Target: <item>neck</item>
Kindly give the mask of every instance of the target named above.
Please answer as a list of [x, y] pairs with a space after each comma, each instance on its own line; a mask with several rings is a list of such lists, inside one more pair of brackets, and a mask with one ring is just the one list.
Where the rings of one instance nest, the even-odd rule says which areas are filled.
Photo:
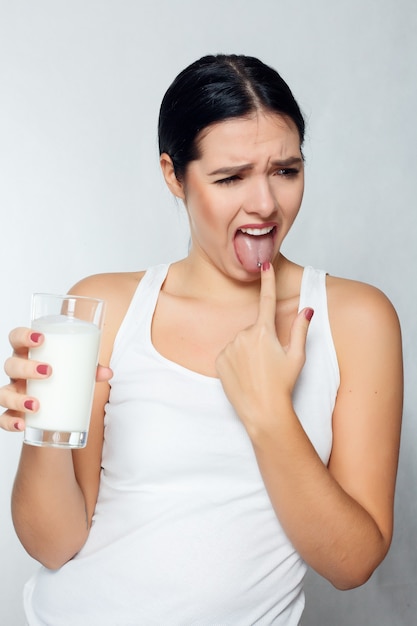
[[[168, 293], [193, 298], [226, 304], [227, 302], [243, 304], [259, 299], [260, 281], [260, 276], [256, 276], [252, 281], [241, 281], [233, 278], [223, 272], [216, 266], [207, 260], [198, 258], [191, 252], [187, 257], [171, 266], [163, 289]], [[277, 290], [279, 299], [281, 290], [284, 298], [286, 278], [285, 277], [292, 264], [280, 254], [274, 263], [277, 280]]]

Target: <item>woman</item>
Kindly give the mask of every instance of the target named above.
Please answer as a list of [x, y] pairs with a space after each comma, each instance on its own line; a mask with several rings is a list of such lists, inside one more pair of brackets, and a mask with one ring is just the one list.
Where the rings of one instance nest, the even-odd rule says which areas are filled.
[[[13, 492], [13, 515], [16, 531], [26, 550], [44, 566], [25, 588], [25, 608], [29, 625], [205, 625], [298, 624], [304, 607], [302, 585], [307, 563], [341, 590], [363, 584], [386, 555], [392, 536], [394, 491], [399, 443], [402, 396], [401, 340], [397, 316], [385, 296], [371, 286], [327, 276], [324, 272], [303, 268], [283, 257], [280, 248], [300, 209], [304, 184], [303, 143], [305, 122], [288, 86], [276, 72], [250, 56], [206, 56], [185, 69], [169, 88], [163, 100], [159, 120], [160, 165], [168, 188], [184, 202], [190, 222], [191, 246], [187, 257], [169, 266], [161, 265], [142, 272], [92, 276], [78, 283], [71, 292], [106, 299], [107, 315], [88, 445], [76, 452], [24, 446]], [[38, 410], [38, 401], [25, 395], [25, 380], [50, 376], [51, 366], [27, 359], [27, 350], [43, 342], [43, 337], [24, 328], [10, 333], [14, 354], [4, 367], [12, 382], [0, 391], [0, 402], [7, 410], [1, 419], [3, 428], [19, 431], [24, 429], [23, 412]]]

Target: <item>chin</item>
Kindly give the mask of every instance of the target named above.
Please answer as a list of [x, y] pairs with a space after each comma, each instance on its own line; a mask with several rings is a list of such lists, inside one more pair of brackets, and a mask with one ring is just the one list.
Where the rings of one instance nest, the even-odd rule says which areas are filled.
[[257, 268], [253, 271], [247, 269], [241, 266], [235, 271], [230, 271], [226, 272], [229, 277], [235, 278], [238, 282], [250, 283], [259, 280], [261, 268]]

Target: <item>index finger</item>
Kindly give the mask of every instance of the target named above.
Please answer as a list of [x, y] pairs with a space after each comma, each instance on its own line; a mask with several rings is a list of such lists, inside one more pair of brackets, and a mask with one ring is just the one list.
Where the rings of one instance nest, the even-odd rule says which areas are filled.
[[262, 265], [261, 272], [261, 284], [259, 308], [257, 323], [275, 327], [276, 309], [276, 282], [275, 273], [272, 263], [266, 262]]

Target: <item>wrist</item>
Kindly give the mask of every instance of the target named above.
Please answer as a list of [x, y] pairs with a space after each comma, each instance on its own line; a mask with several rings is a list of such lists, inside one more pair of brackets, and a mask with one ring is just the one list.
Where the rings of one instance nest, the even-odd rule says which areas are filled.
[[246, 415], [242, 420], [250, 438], [254, 442], [257, 440], [261, 441], [265, 437], [270, 438], [276, 435], [280, 437], [295, 425], [300, 423], [294, 409], [291, 394], [282, 394], [274, 398], [273, 404], [264, 405], [258, 406], [256, 412]]

